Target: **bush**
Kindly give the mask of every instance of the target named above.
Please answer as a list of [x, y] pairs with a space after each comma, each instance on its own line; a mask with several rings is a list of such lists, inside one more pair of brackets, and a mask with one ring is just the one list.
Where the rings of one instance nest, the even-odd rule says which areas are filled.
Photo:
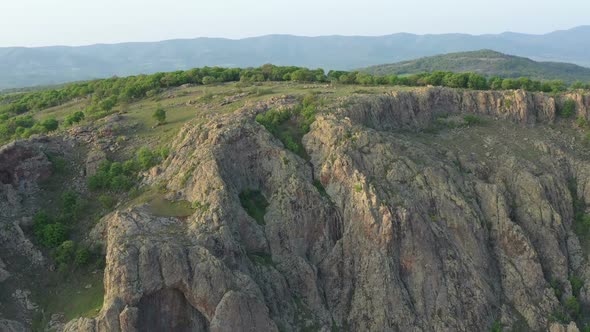
[[115, 206], [116, 202], [116, 200], [113, 196], [109, 195], [100, 195], [98, 198], [98, 200], [105, 209], [111, 209]]
[[575, 276], [571, 276], [569, 279], [572, 289], [574, 296], [579, 296], [580, 291], [584, 284], [583, 280]]
[[206, 85], [210, 85], [216, 83], [216, 81], [214, 77], [210, 76], [204, 76], [202, 80], [202, 84]]
[[65, 241], [58, 246], [55, 251], [54, 258], [56, 263], [61, 264], [68, 264], [73, 261], [75, 252], [75, 244], [73, 241], [69, 240]]
[[577, 299], [575, 299], [577, 298], [572, 296], [567, 299], [565, 305], [566, 308], [568, 313], [571, 317], [575, 319], [579, 315], [580, 311], [580, 305]]
[[[135, 161], [128, 161], [122, 164], [118, 162], [111, 162], [107, 160], [101, 163], [98, 168], [97, 173], [89, 178], [87, 183], [89, 190], [93, 191], [102, 190], [111, 190], [117, 192], [124, 192], [130, 190], [133, 186], [135, 182], [134, 179], [136, 175]], [[107, 209], [110, 202], [105, 201], [100, 201]]]
[[565, 101], [561, 110], [559, 113], [559, 115], [565, 118], [568, 118], [574, 115], [576, 111], [576, 103], [573, 99], [569, 99]]
[[45, 226], [52, 223], [53, 222], [51, 218], [46, 212], [42, 210], [43, 211], [38, 211], [33, 217], [33, 232], [38, 241], [42, 242], [42, 240], [44, 233]]
[[67, 231], [64, 225], [60, 223], [53, 223], [47, 225], [43, 227], [42, 233], [40, 241], [43, 245], [50, 248], [55, 247], [64, 242], [67, 238]]
[[41, 122], [41, 127], [42, 125], [45, 129], [45, 130], [49, 132], [54, 131], [58, 128], [59, 124], [57, 120], [55, 118], [51, 118]]
[[83, 120], [85, 116], [83, 112], [79, 111], [67, 116], [64, 121], [65, 124], [69, 126], [79, 122]]
[[147, 147], [143, 147], [138, 150], [136, 154], [136, 158], [141, 170], [146, 170], [156, 165], [158, 161], [156, 155]]
[[467, 115], [465, 115], [463, 119], [464, 119], [465, 123], [469, 126], [481, 124], [482, 122], [481, 118], [475, 115], [469, 114]]
[[490, 329], [490, 332], [502, 332], [503, 330], [503, 326], [501, 322], [497, 320], [495, 320]]
[[74, 262], [77, 266], [83, 266], [87, 264], [88, 264], [91, 254], [90, 256], [90, 251], [86, 248], [79, 248], [76, 250]]
[[160, 106], [158, 106], [152, 116], [156, 121], [157, 121], [158, 125], [164, 124], [166, 121], [166, 111]]
[[77, 194], [73, 192], [67, 192], [62, 195], [62, 207], [63, 215], [67, 218], [76, 218], [81, 207], [81, 201]]
[[239, 198], [242, 206], [246, 211], [258, 224], [263, 225], [265, 224], [264, 217], [266, 213], [266, 208], [268, 207], [268, 203], [265, 198], [260, 191], [248, 189], [239, 194]]

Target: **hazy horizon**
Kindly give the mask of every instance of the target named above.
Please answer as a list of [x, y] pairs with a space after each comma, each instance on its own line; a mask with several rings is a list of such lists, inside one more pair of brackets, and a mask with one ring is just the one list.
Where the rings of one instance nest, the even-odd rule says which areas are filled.
[[82, 2], [71, 0], [57, 0], [50, 2], [39, 0], [21, 0], [8, 2], [0, 15], [0, 47], [74, 46], [131, 42], [151, 42], [173, 39], [190, 39], [202, 37], [237, 39], [278, 34], [315, 37], [329, 35], [356, 36], [379, 36], [397, 33], [429, 34], [459, 33], [476, 35], [509, 32], [532, 34], [543, 34], [558, 30], [565, 30], [588, 24], [585, 14], [590, 8], [590, 2], [583, 3], [573, 0], [565, 0], [559, 3], [547, 1], [523, 1], [499, 0], [489, 4], [484, 4], [466, 0], [445, 1], [423, 0], [404, 3], [393, 3], [381, 0], [368, 0], [361, 2], [348, 0], [319, 2], [310, 0], [291, 1], [253, 0], [229, 0], [222, 2], [179, 0], [172, 2], [130, 0], [126, 1], [105, 0], [101, 2]]

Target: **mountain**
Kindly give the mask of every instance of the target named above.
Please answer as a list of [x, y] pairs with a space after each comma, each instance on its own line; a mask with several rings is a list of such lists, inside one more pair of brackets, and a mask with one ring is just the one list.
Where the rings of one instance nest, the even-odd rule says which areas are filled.
[[216, 38], [201, 38], [185, 40], [170, 40], [158, 42], [111, 44], [103, 44], [75, 47], [60, 46], [32, 48], [16, 47], [0, 48], [0, 89], [38, 85], [56, 84], [71, 81], [108, 77], [115, 75], [122, 76], [161, 71], [169, 71], [206, 66], [232, 66], [239, 67], [256, 66], [268, 63], [330, 69], [350, 69], [414, 59], [438, 54], [488, 49], [531, 58], [535, 60], [569, 62], [590, 67], [590, 59], [586, 51], [590, 46], [590, 25], [539, 35], [512, 33], [477, 35], [459, 34], [419, 35], [404, 33], [375, 37], [341, 36], [303, 37], [285, 35], [273, 35], [235, 40]]
[[[15, 125], [34, 126], [27, 114], [45, 125], [52, 117], [61, 124], [48, 135], [19, 139], [0, 148], [0, 331], [128, 332], [133, 331], [286, 331], [580, 331], [588, 322], [590, 303], [590, 211], [590, 148], [587, 143], [590, 97], [586, 91], [546, 94], [520, 90], [486, 91], [432, 87], [419, 88], [268, 82], [249, 87], [244, 82], [199, 86], [185, 84], [111, 106], [110, 113], [98, 114], [88, 106], [106, 93], [81, 96], [56, 107], [14, 114]], [[83, 109], [87, 116], [64, 126], [64, 122]], [[167, 113], [164, 123], [151, 118], [157, 108]]]
[[478, 50], [480, 51], [461, 52], [427, 57], [391, 64], [387, 64], [368, 67], [364, 71], [374, 74], [381, 75], [397, 74], [395, 75], [412, 74], [435, 71], [474, 72], [489, 76], [499, 76], [505, 78], [527, 77], [537, 80], [544, 80], [559, 79], [569, 83], [576, 81], [590, 82], [590, 69], [573, 64], [554, 62], [537, 62], [527, 58], [509, 55], [490, 50]]

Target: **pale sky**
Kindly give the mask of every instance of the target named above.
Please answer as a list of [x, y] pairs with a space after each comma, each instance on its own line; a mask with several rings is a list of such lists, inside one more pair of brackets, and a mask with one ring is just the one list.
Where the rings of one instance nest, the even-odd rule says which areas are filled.
[[497, 33], [508, 31], [539, 34], [589, 24], [590, 1], [586, 0], [422, 0], [325, 0], [94, 0], [0, 0], [0, 47], [9, 46], [84, 45], [99, 43], [113, 43], [133, 41], [154, 41], [179, 38], [214, 37], [239, 38], [271, 34], [289, 34], [309, 36], [328, 35], [384, 35], [399, 32], [407, 32], [420, 34], [457, 32], [474, 34]]

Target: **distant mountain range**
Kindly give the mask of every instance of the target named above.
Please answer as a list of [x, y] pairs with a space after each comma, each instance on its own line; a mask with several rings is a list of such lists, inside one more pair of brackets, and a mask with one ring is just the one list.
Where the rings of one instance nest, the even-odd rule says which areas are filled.
[[54, 84], [78, 80], [177, 70], [206, 66], [226, 66], [239, 67], [258, 66], [268, 62], [278, 65], [293, 65], [329, 69], [351, 69], [418, 58], [438, 54], [489, 49], [505, 53], [528, 57], [535, 60], [568, 62], [590, 67], [590, 57], [587, 51], [590, 47], [590, 25], [539, 35], [523, 34], [510, 32], [493, 35], [443, 34], [435, 35], [418, 35], [401, 33], [378, 37], [338, 36], [304, 37], [285, 35], [272, 35], [236, 40], [213, 38], [203, 38], [142, 43], [104, 44], [76, 47], [59, 46], [31, 48], [16, 47], [0, 48], [0, 89], [28, 86]]
[[366, 72], [377, 75], [388, 75], [392, 74], [401, 75], [436, 71], [473, 72], [488, 76], [498, 76], [504, 78], [528, 77], [537, 80], [553, 80], [558, 79], [568, 83], [576, 81], [590, 82], [590, 68], [582, 67], [574, 64], [555, 62], [537, 62], [528, 58], [509, 55], [490, 50], [480, 50], [478, 51], [462, 52], [439, 55], [395, 63], [373, 66], [363, 69]]

